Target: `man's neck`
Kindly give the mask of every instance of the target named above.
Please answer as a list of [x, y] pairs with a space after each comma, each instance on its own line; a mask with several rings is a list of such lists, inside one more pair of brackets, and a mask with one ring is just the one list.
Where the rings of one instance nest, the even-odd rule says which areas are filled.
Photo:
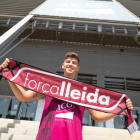
[[64, 76], [70, 78], [71, 79], [75, 79], [75, 75], [68, 74], [64, 74]]

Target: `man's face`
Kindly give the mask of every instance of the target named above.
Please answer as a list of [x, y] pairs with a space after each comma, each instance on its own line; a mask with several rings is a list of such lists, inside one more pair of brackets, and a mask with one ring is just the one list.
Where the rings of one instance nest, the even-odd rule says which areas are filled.
[[64, 64], [63, 62], [62, 67], [64, 71], [64, 76], [66, 76], [70, 75], [75, 77], [76, 71], [78, 71], [79, 70], [78, 61], [76, 58], [68, 57], [69, 58], [65, 59]]

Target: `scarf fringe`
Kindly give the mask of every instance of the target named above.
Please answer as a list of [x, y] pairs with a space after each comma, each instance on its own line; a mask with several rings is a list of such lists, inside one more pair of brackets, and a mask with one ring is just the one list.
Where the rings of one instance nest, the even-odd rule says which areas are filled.
[[135, 131], [137, 131], [139, 128], [136, 122], [134, 121], [132, 124], [127, 127], [128, 130], [131, 136]]

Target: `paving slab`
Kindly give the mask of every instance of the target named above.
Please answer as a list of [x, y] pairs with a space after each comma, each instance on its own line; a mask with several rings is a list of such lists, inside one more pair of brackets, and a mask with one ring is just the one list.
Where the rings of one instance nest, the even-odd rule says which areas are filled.
[[23, 135], [19, 135], [7, 134], [2, 133], [1, 135], [0, 133], [0, 140], [35, 140], [36, 136]]

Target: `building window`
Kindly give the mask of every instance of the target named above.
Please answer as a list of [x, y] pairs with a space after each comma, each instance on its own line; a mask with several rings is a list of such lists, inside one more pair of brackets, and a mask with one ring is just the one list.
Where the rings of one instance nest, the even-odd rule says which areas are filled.
[[124, 77], [117, 77], [109, 76], [105, 76], [105, 87], [106, 89], [110, 89], [114, 90], [117, 89], [121, 90], [125, 90], [125, 82]]
[[140, 91], [140, 79], [128, 78], [126, 78], [126, 89], [129, 90], [136, 91]]
[[59, 75], [63, 76], [64, 74], [64, 72], [57, 71], [56, 74]]
[[85, 74], [81, 74], [79, 73], [77, 77], [77, 79], [78, 81], [92, 85], [97, 86], [97, 75]]
[[140, 79], [131, 78], [127, 78], [126, 76], [126, 78], [122, 77], [109, 76], [105, 76], [105, 87], [106, 89], [115, 90], [127, 90], [136, 91], [140, 91]]

